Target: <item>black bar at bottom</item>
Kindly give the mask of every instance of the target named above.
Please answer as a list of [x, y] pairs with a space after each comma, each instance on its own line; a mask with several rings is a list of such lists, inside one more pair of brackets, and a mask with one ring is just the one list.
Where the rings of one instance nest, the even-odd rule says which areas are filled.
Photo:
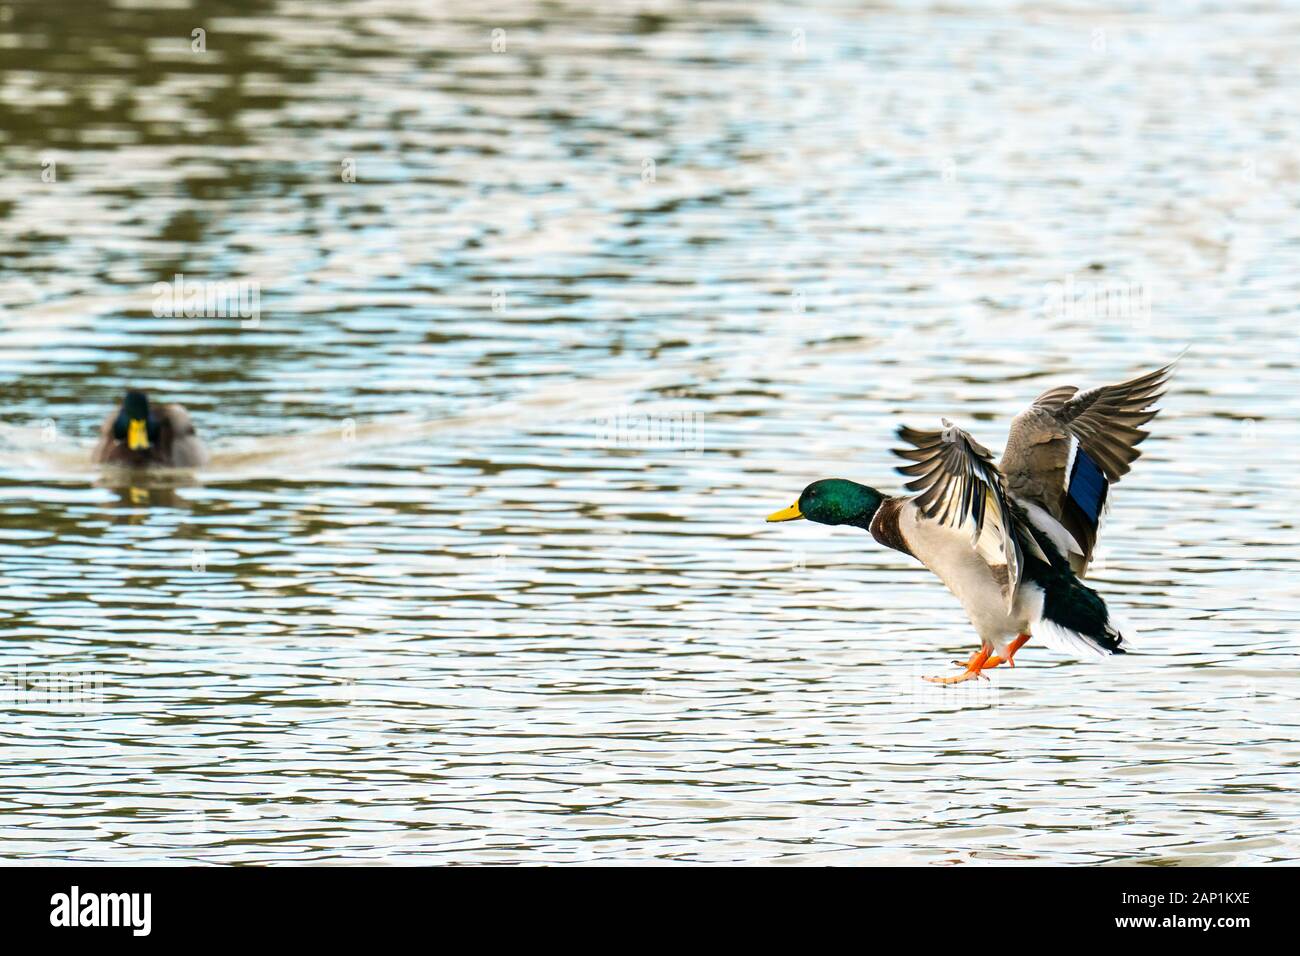
[[0, 868], [0, 904], [6, 945], [68, 941], [141, 945], [165, 942], [349, 943], [401, 937], [452, 942], [447, 930], [473, 931], [480, 942], [498, 944], [511, 937], [528, 945], [554, 945], [567, 935], [572, 945], [606, 947], [683, 935], [696, 945], [713, 939], [733, 945], [739, 935], [798, 932], [809, 945], [827, 943], [830, 932], [919, 934], [916, 939], [972, 940], [979, 935], [1041, 933], [1040, 940], [1079, 943], [1103, 939], [1184, 942], [1196, 937], [1220, 946], [1291, 925], [1283, 913], [1295, 875], [1291, 869], [1097, 868], [934, 868], [815, 870], [671, 867], [633, 874], [631, 868], [522, 870], [507, 868], [39, 868]]

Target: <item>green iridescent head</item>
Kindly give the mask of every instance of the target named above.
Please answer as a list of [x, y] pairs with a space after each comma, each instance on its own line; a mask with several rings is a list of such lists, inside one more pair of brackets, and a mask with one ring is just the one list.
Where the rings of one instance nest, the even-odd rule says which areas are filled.
[[806, 486], [795, 505], [769, 515], [766, 520], [771, 522], [792, 520], [802, 518], [829, 525], [849, 524], [866, 529], [886, 496], [872, 488], [845, 479], [823, 479]]

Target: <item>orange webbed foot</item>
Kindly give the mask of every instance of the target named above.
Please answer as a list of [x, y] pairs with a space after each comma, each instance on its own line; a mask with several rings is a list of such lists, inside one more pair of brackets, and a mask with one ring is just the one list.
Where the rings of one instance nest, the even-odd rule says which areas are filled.
[[[1021, 634], [1008, 646], [1005, 660], [1009, 667], [1014, 667], [1014, 657], [1021, 647], [1030, 640], [1030, 634]], [[986, 666], [995, 666], [991, 664]]]
[[[1015, 668], [1014, 656], [1023, 645], [1030, 639], [1030, 635], [1024, 633], [1011, 642], [1006, 651], [1006, 656], [991, 655], [982, 663], [981, 671], [993, 668], [1005, 663], [1010, 667]], [[966, 664], [956, 661], [952, 662], [956, 665], [969, 669], [974, 663], [979, 654], [977, 651]]]
[[967, 664], [965, 670], [961, 674], [949, 677], [923, 677], [927, 682], [943, 684], [953, 684], [984, 676], [980, 673], [987, 665], [987, 661], [992, 651], [991, 647], [985, 646], [975, 653]]

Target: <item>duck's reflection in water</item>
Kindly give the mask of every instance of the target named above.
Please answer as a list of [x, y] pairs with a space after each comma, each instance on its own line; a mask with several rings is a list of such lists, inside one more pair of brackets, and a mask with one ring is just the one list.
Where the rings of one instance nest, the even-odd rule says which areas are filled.
[[95, 483], [98, 487], [105, 487], [116, 494], [118, 500], [111, 505], [117, 509], [129, 509], [133, 511], [155, 507], [188, 508], [191, 502], [178, 490], [185, 487], [196, 487], [200, 483], [192, 473], [160, 474], [153, 472], [107, 469]]

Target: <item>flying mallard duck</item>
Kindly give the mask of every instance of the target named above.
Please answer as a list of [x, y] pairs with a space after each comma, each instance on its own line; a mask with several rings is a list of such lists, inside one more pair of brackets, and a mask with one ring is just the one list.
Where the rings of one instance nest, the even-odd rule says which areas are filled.
[[897, 469], [914, 479], [904, 484], [915, 496], [891, 496], [849, 480], [824, 478], [807, 486], [795, 504], [766, 518], [770, 523], [803, 518], [829, 525], [849, 524], [868, 530], [879, 543], [914, 557], [936, 574], [960, 601], [983, 642], [958, 676], [925, 679], [937, 683], [960, 683], [1004, 662], [1013, 667], [1014, 654], [1034, 635], [1057, 649], [1103, 656], [1127, 652], [1128, 644], [1099, 594], [1079, 581], [1087, 572], [1111, 484], [1127, 473], [1149, 433], [1141, 428], [1158, 413], [1152, 406], [1163, 393], [1174, 363], [1124, 383], [1080, 392], [1074, 385], [1049, 389], [1013, 420], [1001, 463], [994, 464], [991, 453], [962, 429], [943, 419], [943, 430], [921, 431], [902, 426], [896, 434], [911, 447], [894, 452], [914, 463]]
[[178, 404], [151, 406], [145, 392], [130, 389], [125, 395], [120, 408], [110, 413], [101, 426], [100, 438], [92, 456], [95, 463], [137, 469], [153, 467], [193, 468], [206, 464], [208, 457], [206, 449], [200, 440], [185, 408]]

